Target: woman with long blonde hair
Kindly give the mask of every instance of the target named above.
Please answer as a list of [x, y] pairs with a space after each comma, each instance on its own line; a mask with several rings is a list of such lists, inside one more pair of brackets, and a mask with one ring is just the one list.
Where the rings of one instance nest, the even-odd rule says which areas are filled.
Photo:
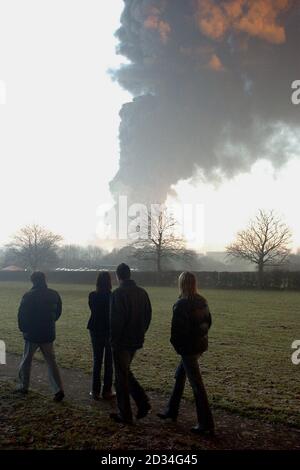
[[193, 390], [198, 418], [198, 425], [191, 429], [191, 432], [207, 436], [214, 436], [214, 420], [210, 409], [206, 392], [202, 379], [198, 361], [200, 356], [208, 349], [208, 332], [212, 322], [208, 305], [206, 299], [199, 294], [197, 290], [197, 284], [195, 275], [190, 272], [183, 272], [179, 277], [179, 289], [180, 293], [179, 298], [173, 307], [173, 314], [171, 332], [171, 342], [175, 350], [182, 357], [175, 373], [175, 385], [172, 394], [165, 412], [157, 415], [162, 419], [171, 419], [176, 422], [179, 413], [180, 403], [183, 393], [187, 376]]

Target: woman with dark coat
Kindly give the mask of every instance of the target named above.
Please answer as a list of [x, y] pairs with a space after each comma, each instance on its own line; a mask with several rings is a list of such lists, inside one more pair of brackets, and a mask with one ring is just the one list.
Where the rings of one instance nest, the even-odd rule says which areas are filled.
[[112, 353], [109, 340], [109, 323], [110, 301], [112, 286], [109, 272], [100, 272], [97, 279], [96, 290], [89, 294], [89, 305], [91, 313], [87, 328], [89, 329], [90, 333], [93, 351], [93, 375], [92, 390], [90, 394], [95, 400], [99, 400], [101, 393], [101, 371], [104, 356], [104, 381], [102, 391], [102, 397], [105, 399], [111, 399], [114, 395], [112, 392], [113, 368], [112, 361]]
[[198, 294], [195, 275], [189, 272], [183, 272], [179, 278], [179, 286], [180, 294], [179, 298], [173, 307], [173, 313], [171, 333], [171, 343], [176, 351], [181, 357], [181, 359], [175, 375], [175, 385], [165, 413], [159, 413], [158, 415], [161, 419], [165, 419], [169, 418], [176, 422], [179, 411], [180, 403], [183, 393], [187, 376], [193, 390], [196, 406], [198, 421], [198, 425], [194, 427], [191, 431], [198, 434], [210, 436], [214, 435], [214, 420], [210, 409], [206, 392], [202, 379], [198, 361], [199, 357], [208, 349], [208, 332], [212, 322], [211, 316], [207, 302], [205, 298]]

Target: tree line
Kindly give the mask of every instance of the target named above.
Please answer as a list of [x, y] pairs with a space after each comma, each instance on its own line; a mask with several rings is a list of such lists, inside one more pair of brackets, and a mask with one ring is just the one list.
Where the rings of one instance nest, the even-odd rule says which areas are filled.
[[122, 261], [139, 270], [146, 271], [178, 270], [185, 269], [202, 270], [200, 269], [217, 270], [222, 269], [222, 263], [213, 260], [208, 257], [182, 247], [176, 246], [176, 242], [170, 241], [167, 245], [164, 241], [158, 242], [157, 249], [154, 244], [143, 242], [135, 243], [115, 248], [111, 252], [94, 245], [83, 246], [72, 244], [64, 244], [61, 237], [42, 227], [35, 225], [23, 227], [13, 238], [12, 242], [0, 249], [0, 269], [12, 266], [18, 267], [32, 271], [41, 270], [67, 269], [71, 270], [82, 269], [94, 270], [105, 269], [112, 269]]
[[248, 227], [238, 233], [235, 240], [226, 248], [228, 262], [224, 263], [212, 259], [187, 248], [185, 241], [176, 231], [177, 222], [165, 207], [158, 213], [151, 215], [149, 221], [149, 237], [134, 237], [128, 245], [116, 248], [109, 252], [97, 246], [63, 245], [63, 240], [61, 236], [35, 224], [24, 227], [14, 235], [10, 243], [1, 249], [0, 256], [0, 267], [15, 265], [28, 270], [75, 269], [85, 268], [93, 270], [112, 268], [121, 261], [126, 262], [140, 270], [161, 272], [163, 270], [213, 270], [217, 271], [232, 270], [245, 270], [246, 266], [252, 265], [257, 269], [259, 285], [263, 288], [263, 277], [265, 269], [300, 269], [300, 253], [291, 255], [291, 232], [288, 226], [272, 211], [260, 210], [255, 219], [250, 221]]

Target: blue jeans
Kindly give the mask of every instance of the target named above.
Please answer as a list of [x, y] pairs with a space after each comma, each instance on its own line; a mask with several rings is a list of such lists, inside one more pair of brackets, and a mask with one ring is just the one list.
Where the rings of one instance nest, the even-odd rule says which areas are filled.
[[181, 360], [175, 374], [175, 384], [167, 408], [166, 413], [171, 417], [177, 419], [179, 411], [181, 399], [183, 394], [187, 376], [193, 391], [197, 413], [198, 423], [201, 428], [212, 430], [214, 429], [214, 420], [209, 405], [205, 387], [202, 380], [198, 360], [201, 355], [194, 355], [192, 356], [181, 356]]
[[92, 331], [90, 331], [91, 340], [93, 349], [93, 371], [92, 390], [95, 395], [100, 395], [101, 391], [101, 371], [104, 357], [104, 378], [103, 385], [102, 394], [110, 393], [112, 388], [113, 375], [112, 354], [109, 339], [105, 337], [100, 336], [96, 334]]
[[33, 357], [36, 351], [40, 349], [47, 363], [48, 367], [48, 374], [51, 387], [54, 393], [56, 393], [63, 390], [63, 386], [59, 370], [56, 362], [54, 348], [53, 343], [49, 343], [37, 344], [26, 340], [22, 360], [19, 369], [19, 377], [20, 387], [25, 390], [28, 390], [30, 381], [31, 368], [32, 364]]

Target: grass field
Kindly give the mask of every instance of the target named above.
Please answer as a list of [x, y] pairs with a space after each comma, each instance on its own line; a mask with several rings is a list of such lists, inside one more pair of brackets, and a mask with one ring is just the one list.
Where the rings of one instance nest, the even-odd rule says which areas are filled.
[[[213, 405], [244, 414], [261, 417], [273, 421], [282, 421], [300, 427], [300, 368], [291, 364], [291, 344], [296, 339], [300, 339], [300, 292], [271, 292], [208, 290], [203, 293], [208, 299], [213, 316], [213, 326], [211, 330], [209, 351], [204, 355], [201, 361], [203, 375]], [[169, 344], [171, 313], [171, 307], [177, 296], [176, 288], [148, 288], [153, 306], [153, 319], [144, 348], [137, 356], [134, 366], [137, 375], [148, 389], [168, 394], [172, 388], [174, 371], [178, 358]], [[87, 303], [87, 294], [92, 287], [80, 285], [53, 285], [62, 295], [64, 306], [63, 315], [58, 323], [56, 349], [59, 362], [66, 367], [82, 368], [89, 373], [91, 366], [91, 349], [86, 325], [89, 314]], [[8, 351], [21, 353], [23, 345], [22, 338], [17, 329], [16, 316], [17, 308], [22, 294], [30, 286], [22, 283], [0, 283], [0, 338], [6, 341]], [[191, 397], [191, 391], [187, 387], [186, 395]]]

